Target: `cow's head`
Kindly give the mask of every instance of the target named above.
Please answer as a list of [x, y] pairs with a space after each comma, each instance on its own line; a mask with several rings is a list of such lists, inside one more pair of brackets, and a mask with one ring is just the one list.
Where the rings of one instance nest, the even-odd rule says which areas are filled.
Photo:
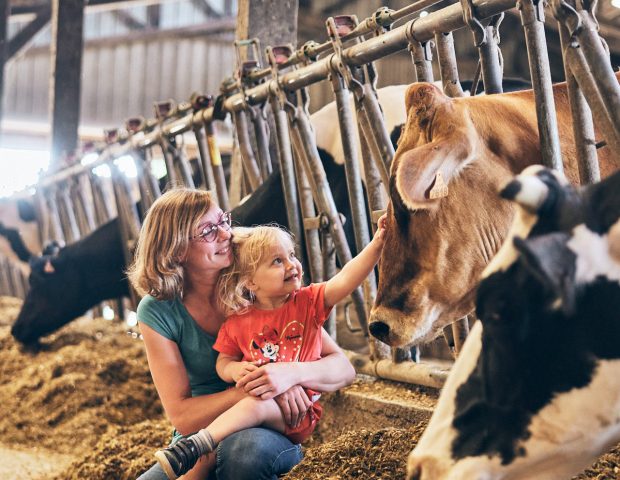
[[620, 174], [579, 193], [570, 187], [562, 187], [548, 171], [529, 170], [503, 192], [520, 203], [511, 234], [498, 255], [501, 259], [490, 264], [477, 291], [476, 309], [480, 321], [474, 326], [447, 380], [431, 422], [408, 460], [408, 478], [413, 480], [488, 479], [570, 478], [620, 439], [620, 420], [617, 415], [620, 386], [617, 369], [620, 365], [620, 262], [615, 253], [620, 233]]
[[79, 298], [82, 292], [81, 281], [75, 266], [68, 264], [58, 257], [46, 255], [34, 258], [30, 260], [31, 270], [29, 278], [29, 289], [19, 314], [11, 330], [12, 335], [23, 344], [31, 344], [35, 342], [41, 337], [54, 331], [86, 311], [82, 309], [83, 301]]
[[385, 245], [380, 263], [378, 292], [370, 320], [370, 331], [374, 336], [391, 345], [398, 346], [428, 341], [438, 334], [442, 327], [473, 310], [474, 288], [481, 272], [500, 246], [510, 223], [512, 208], [510, 203], [497, 199], [497, 190], [511, 175], [509, 168], [499, 158], [507, 153], [508, 144], [495, 137], [483, 138], [475, 125], [468, 101], [481, 101], [480, 98], [450, 99], [432, 84], [418, 83], [411, 86], [407, 92], [407, 123], [400, 138], [390, 175], [390, 198]]
[[48, 255], [31, 259], [30, 287], [20, 312], [11, 330], [13, 336], [22, 343], [29, 344], [36, 342], [39, 338], [60, 328], [104, 300], [128, 296], [128, 286], [124, 272], [125, 266], [117, 220], [112, 220], [79, 241], [62, 249], [55, 255]]

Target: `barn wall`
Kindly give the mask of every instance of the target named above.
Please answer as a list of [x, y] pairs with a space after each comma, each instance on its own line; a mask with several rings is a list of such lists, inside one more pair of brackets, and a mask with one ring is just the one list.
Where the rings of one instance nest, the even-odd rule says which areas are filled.
[[[165, 38], [145, 41], [139, 40], [115, 45], [95, 44], [86, 47], [83, 57], [83, 74], [81, 115], [82, 123], [93, 125], [119, 125], [126, 117], [138, 115], [152, 116], [153, 102], [173, 98], [179, 101], [187, 100], [192, 91], [197, 90], [206, 93], [217, 93], [223, 76], [232, 72], [234, 56], [230, 42], [214, 42], [210, 39], [198, 38], [185, 39]], [[49, 54], [46, 48], [36, 48], [9, 64], [6, 73], [6, 111], [9, 118], [45, 121], [47, 117], [48, 105]]]

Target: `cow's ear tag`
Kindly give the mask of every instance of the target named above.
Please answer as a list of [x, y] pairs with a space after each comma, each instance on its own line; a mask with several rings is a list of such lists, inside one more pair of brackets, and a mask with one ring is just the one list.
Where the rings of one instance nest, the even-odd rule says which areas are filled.
[[435, 177], [434, 184], [429, 193], [429, 199], [436, 199], [446, 197], [448, 194], [448, 187], [445, 183], [441, 171], [438, 171]]
[[52, 264], [50, 260], [48, 259], [44, 265], [43, 271], [46, 273], [50, 274], [55, 273], [55, 269]]

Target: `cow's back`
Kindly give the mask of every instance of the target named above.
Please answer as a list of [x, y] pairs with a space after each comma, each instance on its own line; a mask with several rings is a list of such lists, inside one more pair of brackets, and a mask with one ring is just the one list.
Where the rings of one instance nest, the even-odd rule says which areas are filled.
[[[501, 148], [502, 152], [497, 152], [497, 158], [510, 162], [509, 167], [512, 173], [517, 174], [530, 165], [542, 162], [538, 132], [538, 123], [533, 89], [503, 94], [455, 99], [456, 102], [466, 102], [470, 117], [478, 133], [487, 140], [486, 144], [490, 149]], [[579, 184], [579, 173], [568, 93], [565, 82], [553, 85], [554, 99], [562, 158], [566, 177], [574, 184]], [[602, 179], [620, 169], [620, 156], [614, 155], [609, 146], [597, 150]], [[595, 142], [603, 139], [600, 130], [595, 128]], [[620, 78], [620, 71], [616, 77]]]

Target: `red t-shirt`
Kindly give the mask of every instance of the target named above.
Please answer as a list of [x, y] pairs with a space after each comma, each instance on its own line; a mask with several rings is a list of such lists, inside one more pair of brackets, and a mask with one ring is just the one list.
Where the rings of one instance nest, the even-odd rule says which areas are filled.
[[220, 328], [217, 339], [213, 347], [217, 351], [236, 357], [241, 355], [243, 361], [257, 361], [261, 364], [272, 362], [314, 361], [320, 359], [321, 347], [321, 328], [332, 308], [324, 306], [324, 295], [325, 283], [308, 285], [291, 294], [290, 298], [281, 307], [271, 310], [262, 310], [254, 308], [243, 314], [230, 316]]

